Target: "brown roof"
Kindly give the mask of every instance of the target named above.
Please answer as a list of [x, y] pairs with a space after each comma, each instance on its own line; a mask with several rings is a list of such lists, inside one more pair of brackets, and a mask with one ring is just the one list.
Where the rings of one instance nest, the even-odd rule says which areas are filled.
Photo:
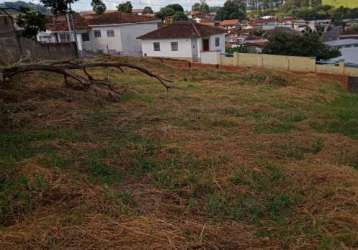
[[[153, 18], [146, 16], [140, 16], [132, 14], [124, 13], [117, 11], [107, 12], [101, 15], [98, 15], [91, 12], [83, 12], [80, 14], [76, 13], [72, 15], [73, 17], [75, 28], [77, 30], [88, 30], [90, 25], [104, 25], [117, 24], [132, 23], [136, 23], [152, 21], [157, 20]], [[68, 31], [68, 26], [67, 21], [65, 16], [57, 16], [55, 17], [49, 17], [46, 23], [46, 29], [52, 31]]]
[[137, 14], [140, 13], [138, 14], [143, 13], [144, 9], [132, 9], [132, 13], [135, 14]]
[[221, 34], [225, 33], [226, 31], [220, 28], [188, 21], [179, 21], [172, 24], [163, 27], [139, 37], [137, 38], [142, 40], [149, 39], [155, 39], [178, 38], [186, 38], [203, 37], [207, 37], [212, 35]]
[[131, 14], [130, 14], [117, 11], [115, 12], [111, 12], [100, 15], [92, 14], [83, 16], [87, 21], [89, 25], [100, 25], [113, 24], [134, 23], [136, 23], [154, 21], [158, 19], [146, 16], [142, 16]]
[[224, 20], [220, 22], [220, 25], [223, 26], [230, 26], [235, 25], [240, 23], [239, 19], [227, 19], [229, 20]]
[[[49, 17], [47, 20], [46, 25], [46, 29], [52, 31], [68, 31], [68, 24], [65, 16], [55, 16], [53, 17]], [[89, 28], [85, 19], [78, 14], [74, 14], [72, 15], [73, 19], [73, 22], [76, 30], [85, 30], [89, 29]]]

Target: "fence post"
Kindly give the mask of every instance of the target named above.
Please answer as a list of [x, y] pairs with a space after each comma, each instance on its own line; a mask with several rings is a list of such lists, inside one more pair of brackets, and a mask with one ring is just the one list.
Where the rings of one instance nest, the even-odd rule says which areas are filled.
[[220, 52], [217, 52], [217, 64], [222, 65], [222, 56]]
[[287, 71], [291, 71], [290, 66], [290, 57], [288, 56], [286, 57], [287, 61]]
[[340, 70], [342, 75], [345, 75], [345, 63], [344, 62], [340, 62], [339, 65]]
[[264, 67], [264, 55], [260, 54], [255, 54], [258, 55], [258, 60], [257, 64], [259, 64], [256, 66], [260, 67]]
[[234, 51], [233, 62], [233, 66], [239, 66], [239, 53], [235, 52]]

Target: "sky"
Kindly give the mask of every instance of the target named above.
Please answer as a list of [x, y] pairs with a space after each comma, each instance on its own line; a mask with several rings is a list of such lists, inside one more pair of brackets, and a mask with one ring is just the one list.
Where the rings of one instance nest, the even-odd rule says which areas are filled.
[[[150, 6], [155, 10], [159, 10], [160, 8], [172, 3], [177, 3], [181, 4], [184, 8], [185, 10], [189, 10], [194, 3], [199, 2], [199, 0], [131, 0], [132, 4], [133, 4], [134, 8], [142, 8], [146, 6]], [[76, 10], [90, 10], [91, 8], [91, 0], [79, 0], [74, 4], [73, 8]], [[116, 7], [119, 3], [127, 1], [128, 0], [103, 0], [107, 7], [107, 9], [115, 9]], [[207, 2], [210, 6], [214, 6], [223, 5], [225, 1], [226, 0], [207, 0]], [[24, 0], [22, 1], [29, 2], [37, 3], [40, 1], [38, 0]], [[8, 1], [7, 2], [15, 1], [17, 0], [0, 0], [0, 4], [2, 2]]]

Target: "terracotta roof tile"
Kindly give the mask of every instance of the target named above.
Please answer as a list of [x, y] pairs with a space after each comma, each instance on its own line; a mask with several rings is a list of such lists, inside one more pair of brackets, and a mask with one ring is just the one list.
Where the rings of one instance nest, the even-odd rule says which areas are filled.
[[142, 40], [149, 39], [155, 39], [178, 38], [187, 38], [202, 37], [206, 37], [217, 34], [222, 34], [226, 32], [225, 30], [220, 28], [188, 21], [180, 21], [163, 27], [139, 37], [137, 38]]
[[147, 22], [151, 21], [160, 20], [154, 18], [142, 15], [142, 16], [131, 14], [130, 14], [117, 11], [115, 12], [111, 12], [100, 15], [93, 14], [89, 15], [85, 15], [84, 17], [87, 21], [89, 25], [98, 25], [113, 24], [134, 23]]
[[223, 26], [230, 26], [235, 25], [240, 23], [239, 19], [227, 19], [229, 20], [224, 20], [220, 22], [220, 25]]
[[[68, 31], [68, 26], [66, 18], [66, 16], [57, 16], [53, 17], [49, 17], [47, 20], [46, 25], [46, 29], [52, 31]], [[73, 14], [72, 16], [73, 18], [73, 22], [76, 30], [88, 30], [89, 28], [85, 19], [78, 14]]]
[[[140, 16], [132, 14], [123, 13], [118, 11], [108, 12], [101, 15], [99, 15], [89, 12], [82, 12], [81, 15], [77, 13], [73, 14], [74, 25], [76, 30], [89, 30], [91, 25], [105, 25], [131, 23], [136, 23], [152, 21], [158, 20], [151, 17], [145, 16]], [[68, 31], [68, 26], [67, 21], [65, 16], [57, 16], [48, 18], [46, 25], [47, 30], [54, 31]]]

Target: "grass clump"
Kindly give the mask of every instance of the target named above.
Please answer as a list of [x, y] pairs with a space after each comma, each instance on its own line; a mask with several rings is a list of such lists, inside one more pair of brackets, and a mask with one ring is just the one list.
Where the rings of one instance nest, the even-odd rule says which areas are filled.
[[84, 166], [87, 174], [88, 174], [93, 181], [99, 181], [100, 183], [111, 184], [118, 184], [122, 181], [123, 175], [120, 170], [106, 163], [105, 156], [102, 151], [92, 151], [94, 152], [89, 152], [87, 156], [87, 159]]
[[339, 133], [355, 139], [358, 138], [358, 94], [350, 94], [344, 93], [335, 98], [333, 102], [319, 106], [319, 111], [322, 115], [321, 116], [324, 120], [312, 122], [312, 126], [316, 129], [322, 132]]
[[242, 191], [234, 195], [228, 191], [226, 192], [217, 192], [208, 196], [207, 205], [208, 212], [212, 217], [227, 218], [239, 221], [245, 220], [252, 223], [258, 223], [264, 219], [268, 219], [276, 223], [281, 223], [285, 221], [294, 207], [297, 203], [297, 199], [296, 194], [292, 193], [288, 190], [287, 192], [282, 192], [281, 188], [288, 183], [287, 177], [283, 173], [280, 168], [272, 164], [266, 164], [262, 170], [253, 170], [246, 167], [239, 168], [233, 175], [230, 180], [233, 185], [240, 188]]

